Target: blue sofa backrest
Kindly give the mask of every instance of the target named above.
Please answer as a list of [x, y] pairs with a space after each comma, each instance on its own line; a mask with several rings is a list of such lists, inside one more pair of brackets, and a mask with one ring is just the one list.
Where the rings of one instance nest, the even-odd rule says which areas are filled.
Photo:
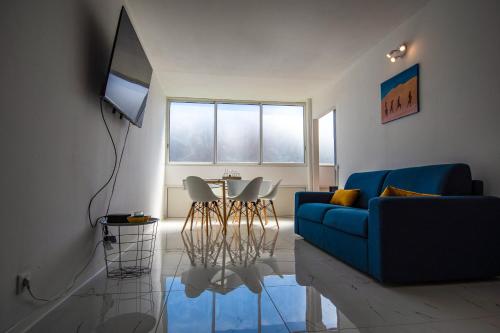
[[422, 193], [445, 195], [470, 195], [472, 192], [472, 182], [470, 169], [468, 165], [464, 164], [444, 164], [440, 165], [433, 165], [407, 168], [390, 171], [385, 178], [383, 189], [390, 185], [399, 188]]
[[357, 207], [367, 209], [368, 207], [368, 202], [371, 198], [376, 197], [380, 195], [385, 178], [389, 171], [374, 171], [368, 172], [354, 173], [350, 175], [345, 185], [344, 189], [360, 189], [360, 195], [355, 205]]

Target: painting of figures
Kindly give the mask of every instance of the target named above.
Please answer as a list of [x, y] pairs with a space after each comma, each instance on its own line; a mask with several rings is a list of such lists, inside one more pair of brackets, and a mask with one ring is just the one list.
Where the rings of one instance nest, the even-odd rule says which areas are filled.
[[416, 64], [381, 84], [381, 121], [383, 124], [400, 118], [409, 115], [419, 112], [418, 90], [419, 70], [419, 65]]

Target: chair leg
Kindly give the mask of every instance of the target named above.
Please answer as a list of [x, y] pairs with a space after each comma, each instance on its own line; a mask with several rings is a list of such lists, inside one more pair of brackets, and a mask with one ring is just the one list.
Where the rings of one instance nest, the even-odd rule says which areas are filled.
[[208, 217], [210, 229], [212, 226], [212, 218], [211, 220], [212, 212], [210, 207], [210, 203], [207, 203], [207, 207]]
[[233, 216], [233, 223], [236, 222], [236, 219], [238, 215], [238, 212], [237, 214], [239, 207], [238, 209], [238, 204], [235, 202], [233, 202], [234, 208], [235, 208]]
[[241, 223], [241, 219], [243, 207], [243, 203], [241, 202], [239, 202], [239, 207], [238, 222], [238, 227], [240, 227]]
[[254, 209], [252, 209], [252, 205], [251, 203], [247, 203], [249, 207], [250, 219], [250, 227], [253, 227], [253, 223], [255, 215], [254, 213]]
[[239, 202], [235, 202], [235, 210], [233, 216], [233, 223], [238, 222], [241, 215], [241, 207]]
[[205, 208], [204, 203], [200, 203], [201, 209], [201, 230], [203, 231], [204, 224], [205, 220]]
[[258, 217], [261, 225], [264, 230], [265, 228], [265, 226], [264, 225], [261, 217], [257, 207], [257, 205], [255, 202], [253, 203], [252, 204], [255, 211], [255, 213]]
[[220, 224], [223, 225], [223, 220], [221, 212], [219, 206], [217, 202], [214, 203], [214, 204], [216, 211], [217, 216]]
[[197, 202], [196, 206], [194, 218], [195, 220], [195, 226], [197, 226], [200, 220], [202, 213], [201, 208], [202, 206], [198, 203]]
[[268, 223], [267, 209], [266, 202], [265, 200], [262, 200], [261, 203], [262, 210], [264, 215], [265, 225], [269, 224]]
[[250, 216], [251, 226], [253, 226], [254, 214], [254, 210], [252, 209], [250, 209]]
[[204, 207], [205, 209], [205, 226], [207, 238], [207, 243], [208, 241], [208, 229], [209, 219], [210, 211], [209, 213], [208, 203], [205, 203]]
[[232, 203], [231, 201], [231, 204], [230, 208], [228, 212], [228, 214], [226, 218], [228, 220], [231, 215], [231, 213], [235, 205], [235, 204], [234, 200]]
[[276, 221], [277, 227], [279, 230], [279, 225], [277, 216], [274, 205], [273, 200], [270, 200], [271, 208], [272, 206], [273, 214], [274, 216]]
[[188, 222], [188, 221], [192, 214], [194, 209], [194, 203], [192, 203], [192, 204], [189, 211], [187, 216], [185, 222], [181, 231], [182, 232], [184, 231]]
[[247, 231], [250, 232], [250, 226], [249, 215], [248, 204], [249, 203], [245, 202], [245, 209], [247, 224]]
[[193, 228], [193, 221], [196, 211], [197, 207], [195, 206], [197, 206], [196, 202], [193, 202], [193, 206], [192, 204], [193, 209], [191, 213], [191, 219], [190, 230], [194, 229]]

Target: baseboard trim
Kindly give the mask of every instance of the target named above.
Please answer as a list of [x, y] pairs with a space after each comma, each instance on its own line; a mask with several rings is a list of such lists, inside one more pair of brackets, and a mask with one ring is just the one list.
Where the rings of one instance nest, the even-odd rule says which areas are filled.
[[[38, 308], [36, 309], [5, 331], [5, 333], [24, 333], [28, 331], [60, 305], [66, 301], [70, 297], [83, 287], [89, 282], [106, 269], [106, 265], [104, 264], [95, 272], [88, 277], [79, 282], [77, 281], [74, 287], [67, 292], [62, 298], [56, 301], [43, 304]], [[125, 251], [129, 251], [135, 244], [131, 244]]]

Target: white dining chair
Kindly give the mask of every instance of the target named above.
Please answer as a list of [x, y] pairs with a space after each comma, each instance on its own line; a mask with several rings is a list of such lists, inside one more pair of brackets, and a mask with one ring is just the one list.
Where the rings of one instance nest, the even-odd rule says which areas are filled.
[[259, 193], [259, 197], [267, 194], [271, 189], [273, 182], [269, 180], [263, 180]]
[[238, 224], [240, 227], [241, 221], [241, 216], [244, 215], [246, 216], [247, 224], [248, 231], [253, 222], [254, 214], [257, 215], [263, 229], [264, 227], [260, 214], [257, 208], [257, 202], [259, 198], [260, 187], [263, 181], [262, 177], [257, 177], [250, 181], [241, 192], [241, 193], [235, 196], [230, 196], [229, 200], [231, 204], [227, 218], [229, 218], [233, 214], [238, 214]]
[[[250, 180], [233, 179], [230, 179], [226, 180], [228, 198], [232, 197], [236, 197], [238, 195], [243, 191], [250, 181]], [[235, 205], [236, 210], [236, 214], [233, 214], [233, 223], [242, 217], [239, 215], [240, 207], [238, 201]]]
[[228, 197], [234, 197], [240, 194], [250, 181], [251, 180], [244, 180], [228, 179], [227, 181], [226, 179]]
[[277, 195], [279, 187], [281, 180], [279, 180], [268, 192], [262, 195], [259, 195], [259, 204], [258, 206], [263, 213], [266, 224], [268, 223], [268, 219], [267, 214], [268, 210], [272, 210], [272, 213], [275, 219], [277, 227], [279, 228], [278, 217], [277, 219], [276, 211], [274, 205], [274, 201], [273, 201]]
[[219, 199], [213, 192], [210, 187], [202, 178], [194, 176], [188, 176], [185, 181], [185, 185], [192, 202], [192, 203], [181, 232], [185, 229], [189, 219], [191, 219], [191, 225], [190, 229], [192, 230], [193, 226], [193, 220], [196, 212], [201, 213], [201, 226], [203, 229], [203, 224], [205, 223], [207, 232], [208, 234], [208, 227], [211, 226], [211, 212], [214, 212], [220, 224], [222, 221], [222, 217], [218, 203]]

